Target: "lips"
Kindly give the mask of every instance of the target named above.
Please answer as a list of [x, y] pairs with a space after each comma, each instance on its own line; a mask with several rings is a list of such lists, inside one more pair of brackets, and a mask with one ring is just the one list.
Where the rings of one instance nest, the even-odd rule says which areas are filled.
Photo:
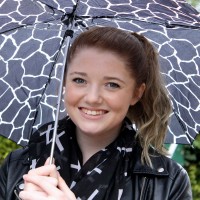
[[82, 112], [83, 112], [88, 115], [95, 116], [97, 116], [105, 114], [109, 111], [101, 110], [93, 110], [85, 108], [80, 108]]

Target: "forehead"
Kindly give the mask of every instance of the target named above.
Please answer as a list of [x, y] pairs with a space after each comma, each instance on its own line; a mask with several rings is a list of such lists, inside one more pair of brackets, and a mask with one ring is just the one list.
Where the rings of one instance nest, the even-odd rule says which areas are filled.
[[86, 72], [89, 74], [97, 74], [102, 75], [103, 73], [105, 77], [106, 74], [120, 76], [119, 74], [124, 75], [130, 78], [134, 78], [134, 77], [127, 66], [125, 61], [124, 60], [124, 59], [114, 52], [97, 48], [84, 48], [79, 51], [78, 51], [69, 64], [68, 69], [70, 72], [74, 71], [83, 73]]
[[[93, 46], [82, 46], [84, 47], [80, 47], [76, 48], [75, 52], [73, 52], [73, 55], [71, 55], [69, 60], [67, 61], [71, 62], [75, 59], [79, 58], [81, 53], [83, 59], [83, 57], [91, 58], [95, 54], [99, 54], [99, 56], [105, 57], [106, 55], [107, 54], [112, 55], [125, 64], [127, 63], [127, 56], [120, 52], [116, 52], [118, 51], [112, 49], [99, 47]], [[84, 52], [90, 52], [85, 54], [84, 53]], [[92, 53], [94, 52], [94, 54]]]
[[80, 62], [88, 63], [92, 62], [94, 63], [98, 61], [99, 63], [112, 62], [118, 62], [122, 64], [122, 65], [126, 65], [125, 59], [119, 54], [111, 50], [104, 49], [95, 47], [82, 47], [84, 48], [79, 48], [73, 56], [70, 61], [70, 65], [71, 65], [76, 62], [76, 63], [82, 61]]

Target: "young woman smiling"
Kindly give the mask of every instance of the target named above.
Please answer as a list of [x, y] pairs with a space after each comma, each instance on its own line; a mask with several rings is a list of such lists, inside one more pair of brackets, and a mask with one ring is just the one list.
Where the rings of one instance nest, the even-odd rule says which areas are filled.
[[[0, 172], [1, 180], [0, 194], [3, 199], [14, 199], [13, 192], [20, 183], [24, 181], [25, 189], [18, 194], [22, 200], [33, 200], [37, 199], [44, 200], [50, 199], [69, 200], [93, 200], [131, 200], [135, 199], [174, 200], [192, 199], [190, 184], [186, 171], [179, 165], [167, 157], [163, 148], [171, 107], [165, 88], [160, 75], [157, 52], [149, 41], [143, 36], [136, 33], [125, 32], [112, 27], [95, 27], [81, 34], [76, 38], [70, 49], [67, 59], [67, 68], [64, 86], [65, 92], [64, 100], [68, 116], [59, 122], [55, 154], [55, 164], [51, 165], [44, 164], [50, 152], [51, 143], [48, 136], [52, 133], [52, 123], [43, 126], [33, 135], [27, 148], [11, 154], [5, 162]], [[20, 159], [27, 160], [27, 167], [23, 166], [23, 170], [17, 175], [15, 181], [11, 177], [13, 167], [20, 163]], [[135, 123], [136, 129], [132, 128]]]

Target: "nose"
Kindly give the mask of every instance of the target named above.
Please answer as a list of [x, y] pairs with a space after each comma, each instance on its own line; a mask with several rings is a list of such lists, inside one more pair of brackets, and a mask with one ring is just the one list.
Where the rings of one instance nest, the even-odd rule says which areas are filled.
[[91, 104], [89, 105], [93, 105], [100, 104], [102, 101], [102, 93], [100, 88], [96, 85], [91, 85], [93, 86], [89, 87], [85, 96], [85, 99], [86, 103]]

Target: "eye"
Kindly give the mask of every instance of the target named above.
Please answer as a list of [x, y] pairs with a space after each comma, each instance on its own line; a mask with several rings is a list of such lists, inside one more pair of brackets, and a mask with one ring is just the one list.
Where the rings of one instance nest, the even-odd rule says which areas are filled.
[[87, 82], [83, 79], [81, 78], [80, 78], [74, 78], [73, 81], [74, 82], [78, 84], [83, 84]]
[[116, 83], [112, 82], [110, 82], [106, 84], [107, 87], [112, 88], [120, 88], [120, 85]]

